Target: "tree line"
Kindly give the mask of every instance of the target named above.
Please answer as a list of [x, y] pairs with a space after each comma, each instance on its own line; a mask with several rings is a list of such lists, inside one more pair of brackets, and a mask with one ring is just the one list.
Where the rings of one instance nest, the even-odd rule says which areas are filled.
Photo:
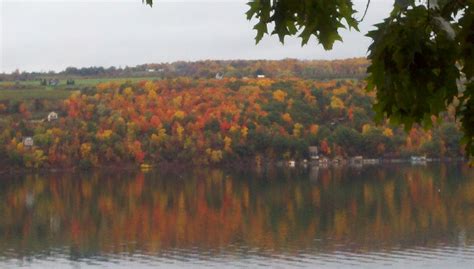
[[180, 61], [171, 63], [154, 63], [138, 65], [133, 67], [84, 67], [80, 68], [74, 67], [69, 67], [62, 71], [58, 72], [53, 71], [45, 72], [21, 72], [18, 70], [9, 74], [0, 74], [0, 81], [18, 81], [37, 80], [49, 77], [72, 78], [70, 77], [83, 78], [126, 77], [143, 76], [171, 78], [183, 76], [198, 78], [215, 78], [216, 74], [219, 73], [226, 77], [234, 77], [238, 78], [249, 77], [255, 77], [259, 75], [276, 78], [297, 76], [308, 79], [354, 78], [362, 78], [366, 76], [366, 69], [369, 63], [365, 58], [354, 58], [352, 59], [327, 61], [321, 60], [298, 60], [294, 59], [276, 60], [220, 60], [222, 61], [211, 60], [191, 62]]

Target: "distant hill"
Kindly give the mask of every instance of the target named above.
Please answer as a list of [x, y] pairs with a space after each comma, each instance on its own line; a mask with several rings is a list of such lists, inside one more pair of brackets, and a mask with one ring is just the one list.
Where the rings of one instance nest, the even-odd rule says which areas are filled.
[[146, 64], [123, 68], [117, 67], [86, 67], [82, 68], [68, 67], [63, 71], [58, 73], [52, 72], [18, 72], [11, 74], [0, 74], [0, 81], [17, 81], [36, 80], [46, 78], [93, 78], [116, 77], [144, 77], [142, 76], [169, 78], [184, 76], [196, 78], [214, 78], [218, 73], [226, 77], [242, 78], [247, 77], [251, 78], [260, 75], [273, 78], [280, 78], [297, 77], [307, 79], [333, 79], [362, 78], [366, 76], [366, 69], [368, 65], [367, 59], [363, 58], [351, 58], [353, 59], [335, 60], [298, 60], [294, 59], [276, 60], [211, 60], [191, 62], [179, 62], [155, 64]]

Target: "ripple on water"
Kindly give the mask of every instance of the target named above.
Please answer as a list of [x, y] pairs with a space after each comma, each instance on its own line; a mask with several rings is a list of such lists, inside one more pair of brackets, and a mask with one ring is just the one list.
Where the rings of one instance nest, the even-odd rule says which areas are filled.
[[[207, 267], [232, 268], [264, 268], [268, 267], [277, 268], [312, 268], [316, 267], [335, 268], [347, 268], [351, 267], [368, 268], [374, 268], [387, 266], [400, 267], [437, 267], [452, 266], [470, 268], [474, 263], [474, 246], [452, 246], [442, 245], [433, 247], [398, 248], [375, 251], [351, 251], [347, 250], [323, 251], [307, 249], [294, 253], [245, 248], [239, 248], [234, 246], [230, 249], [223, 249], [219, 251], [204, 251], [198, 248], [181, 249], [177, 248], [157, 253], [147, 253], [139, 251], [135, 253], [117, 253], [99, 254], [71, 260], [68, 248], [52, 249], [44, 254], [25, 258], [6, 257], [4, 252], [0, 264], [0, 268], [60, 268], [65, 267], [98, 268], [110, 267], [125, 268], [152, 268], [158, 265], [172, 268], [193, 266], [194, 268]], [[8, 251], [13, 254], [13, 250]]]

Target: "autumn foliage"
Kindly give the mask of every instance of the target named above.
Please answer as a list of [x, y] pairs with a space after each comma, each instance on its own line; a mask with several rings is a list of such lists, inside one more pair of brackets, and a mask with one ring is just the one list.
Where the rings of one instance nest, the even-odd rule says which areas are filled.
[[[459, 144], [459, 132], [453, 117], [449, 113], [443, 116], [445, 121], [440, 125], [433, 118], [434, 130], [426, 131], [416, 127], [406, 134], [402, 128], [389, 125], [375, 126], [372, 121], [372, 106], [374, 94], [364, 92], [364, 82], [351, 80], [314, 81], [297, 78], [274, 79], [270, 78], [253, 78], [195, 79], [182, 77], [178, 78], [134, 83], [102, 83], [93, 88], [76, 93], [63, 102], [55, 105], [46, 103], [40, 100], [18, 103], [16, 113], [6, 112], [12, 104], [7, 102], [1, 105], [0, 157], [8, 164], [30, 167], [82, 166], [87, 167], [112, 164], [137, 163], [181, 162], [202, 165], [248, 160], [278, 160], [286, 158], [308, 158], [308, 146], [318, 146], [322, 155], [348, 157], [356, 155], [393, 158], [406, 157], [412, 154], [423, 154], [434, 157], [449, 157], [462, 155], [462, 150]], [[60, 115], [59, 120], [50, 122], [33, 120], [39, 102], [42, 110], [55, 108]], [[23, 138], [28, 136], [34, 139], [34, 147], [23, 146]]]

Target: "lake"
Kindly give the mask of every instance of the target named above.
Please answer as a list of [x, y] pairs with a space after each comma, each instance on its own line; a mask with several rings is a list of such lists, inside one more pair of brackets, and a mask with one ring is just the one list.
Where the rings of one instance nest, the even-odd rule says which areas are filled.
[[290, 267], [333, 268], [349, 267], [378, 268], [384, 266], [403, 268], [423, 267], [428, 268], [474, 268], [474, 169], [462, 163], [419, 165], [384, 165], [357, 167], [301, 168], [277, 168], [247, 171], [232, 171], [228, 169], [195, 169], [184, 171], [169, 169], [153, 170], [146, 173], [138, 171], [111, 170], [82, 173], [44, 173], [0, 176], [0, 268], [124, 268], [187, 267], [248, 268], [263, 267], [286, 268]]

